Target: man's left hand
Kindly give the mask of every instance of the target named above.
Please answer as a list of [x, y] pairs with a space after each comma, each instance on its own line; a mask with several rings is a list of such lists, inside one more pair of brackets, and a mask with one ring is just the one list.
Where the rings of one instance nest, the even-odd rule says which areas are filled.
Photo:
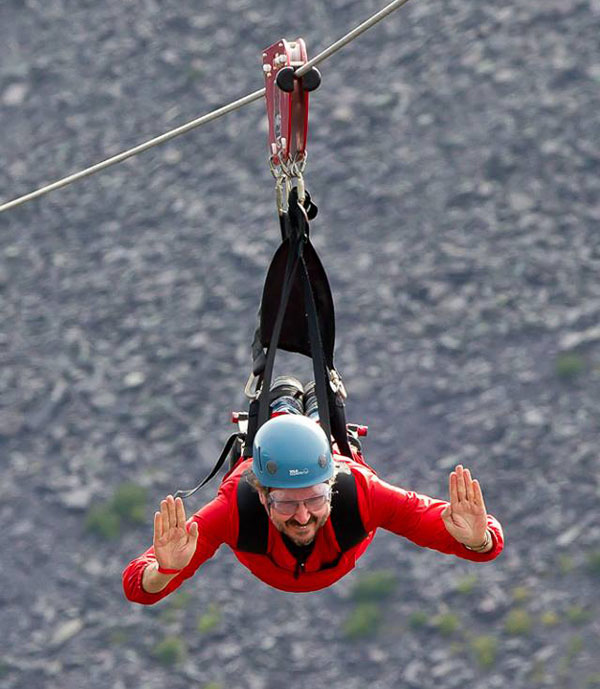
[[487, 522], [487, 513], [480, 485], [476, 479], [472, 479], [469, 469], [465, 468], [461, 465], [457, 465], [454, 471], [450, 473], [449, 482], [450, 503], [444, 510], [441, 515], [447, 530], [456, 540], [469, 547], [478, 547], [486, 540]]

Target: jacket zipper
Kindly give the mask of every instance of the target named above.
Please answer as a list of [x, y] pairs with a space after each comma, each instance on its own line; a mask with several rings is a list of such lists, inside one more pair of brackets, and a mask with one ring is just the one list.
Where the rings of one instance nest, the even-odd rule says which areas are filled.
[[300, 575], [301, 572], [304, 572], [305, 566], [305, 560], [298, 559], [296, 562], [296, 565], [294, 573], [294, 579], [298, 579]]

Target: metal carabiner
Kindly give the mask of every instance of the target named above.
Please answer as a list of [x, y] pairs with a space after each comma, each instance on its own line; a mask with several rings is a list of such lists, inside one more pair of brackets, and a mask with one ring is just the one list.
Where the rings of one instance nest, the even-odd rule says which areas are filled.
[[[261, 390], [262, 380], [262, 376], [258, 375], [258, 376], [251, 372], [248, 379], [244, 389], [244, 393], [247, 398], [251, 400], [254, 400], [258, 398]], [[254, 390], [252, 389], [254, 385]]]

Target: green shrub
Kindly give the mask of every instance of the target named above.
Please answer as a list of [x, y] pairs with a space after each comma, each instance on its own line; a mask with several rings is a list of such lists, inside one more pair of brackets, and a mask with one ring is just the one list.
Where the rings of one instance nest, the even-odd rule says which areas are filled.
[[559, 571], [562, 575], [566, 575], [572, 572], [575, 568], [575, 563], [572, 556], [567, 554], [560, 554], [557, 561]]
[[106, 540], [114, 540], [119, 537], [121, 528], [121, 521], [118, 515], [115, 514], [110, 506], [106, 505], [95, 505], [89, 511], [86, 517], [85, 524], [86, 530], [97, 535]]
[[572, 637], [569, 641], [567, 648], [567, 654], [566, 658], [569, 666], [576, 657], [576, 656], [580, 654], [584, 647], [584, 642], [582, 637], [578, 635]]
[[487, 669], [491, 668], [496, 663], [497, 650], [498, 644], [496, 638], [491, 636], [481, 635], [471, 639], [470, 646], [476, 661], [482, 668]]
[[600, 688], [600, 673], [596, 673], [589, 676], [586, 680], [586, 687], [589, 689], [595, 689]]
[[557, 355], [555, 363], [555, 370], [558, 377], [563, 380], [566, 381], [572, 380], [581, 374], [585, 368], [585, 362], [582, 356], [574, 352]]
[[166, 666], [172, 666], [177, 664], [185, 658], [186, 652], [185, 644], [183, 640], [177, 637], [171, 636], [164, 639], [154, 647], [152, 653], [159, 663]]
[[109, 644], [116, 646], [120, 646], [124, 645], [128, 643], [130, 639], [130, 635], [128, 631], [124, 629], [117, 628], [110, 631], [109, 636]]
[[532, 621], [528, 612], [524, 609], [518, 609], [510, 610], [507, 616], [505, 624], [505, 630], [508, 634], [516, 636], [524, 636], [530, 633], [532, 626]]
[[128, 483], [120, 486], [111, 499], [102, 504], [94, 505], [89, 511], [86, 517], [85, 526], [87, 530], [107, 540], [114, 540], [119, 537], [123, 522], [134, 524], [144, 524], [146, 520], [146, 490], [136, 484]]
[[568, 621], [573, 625], [577, 626], [581, 626], [587, 622], [592, 618], [592, 613], [590, 610], [583, 607], [579, 605], [575, 605], [568, 608], [566, 612], [566, 616]]
[[530, 589], [524, 586], [516, 586], [512, 592], [513, 600], [518, 603], [523, 603], [531, 597], [531, 593]]
[[192, 594], [187, 591], [182, 591], [180, 590], [170, 596], [170, 602], [172, 607], [177, 610], [184, 609], [189, 605], [192, 598]]
[[423, 611], [419, 610], [410, 614], [408, 621], [409, 626], [414, 629], [417, 629], [425, 627], [429, 620], [429, 615]]
[[198, 618], [197, 627], [198, 632], [203, 633], [207, 633], [214, 629], [221, 621], [221, 614], [217, 605], [213, 603], [209, 605], [208, 610]]
[[446, 637], [450, 636], [456, 632], [461, 624], [459, 618], [455, 613], [447, 612], [436, 616], [433, 620], [433, 622], [441, 634]]
[[464, 577], [457, 582], [456, 589], [459, 593], [466, 595], [472, 593], [478, 581], [477, 576], [473, 574]]
[[377, 604], [365, 602], [366, 603], [359, 603], [346, 620], [343, 626], [343, 630], [346, 637], [353, 639], [365, 638], [375, 635], [381, 624], [381, 613]]
[[546, 627], [553, 627], [559, 624], [560, 619], [557, 613], [553, 611], [547, 611], [541, 615], [540, 620], [542, 624]]
[[396, 588], [397, 583], [397, 579], [394, 573], [388, 570], [379, 570], [361, 576], [359, 580], [354, 585], [350, 596], [355, 600], [363, 602], [370, 601], [382, 600], [390, 596]]
[[112, 506], [115, 513], [124, 520], [136, 524], [146, 524], [146, 516], [147, 490], [143, 487], [133, 483], [125, 483], [118, 487], [112, 499]]
[[588, 569], [591, 574], [596, 577], [600, 578], [600, 551], [596, 551], [591, 553], [588, 557]]
[[203, 689], [223, 689], [222, 685], [216, 682], [210, 682], [204, 686]]

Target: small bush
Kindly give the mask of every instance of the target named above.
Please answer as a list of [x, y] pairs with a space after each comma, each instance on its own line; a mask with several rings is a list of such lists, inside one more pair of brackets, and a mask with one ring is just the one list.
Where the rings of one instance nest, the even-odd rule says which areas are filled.
[[555, 370], [558, 377], [565, 381], [573, 380], [583, 372], [585, 368], [585, 361], [579, 354], [573, 352], [561, 354], [556, 358], [555, 365]]
[[180, 590], [170, 596], [170, 602], [172, 607], [177, 610], [184, 609], [189, 605], [192, 598], [192, 594], [187, 591], [182, 591]]
[[217, 604], [210, 604], [207, 612], [202, 615], [198, 618], [197, 627], [198, 632], [203, 633], [207, 633], [214, 629], [221, 621], [221, 614]]
[[557, 613], [553, 611], [547, 611], [541, 615], [540, 620], [542, 624], [546, 627], [553, 627], [559, 624], [560, 619]]
[[532, 626], [532, 621], [528, 612], [523, 609], [514, 609], [508, 613], [505, 625], [505, 631], [509, 634], [515, 636], [524, 636], [530, 633]]
[[123, 522], [134, 524], [142, 524], [146, 522], [146, 490], [135, 484], [130, 483], [119, 486], [111, 499], [102, 504], [93, 506], [88, 512], [85, 523], [85, 529], [107, 540], [114, 540], [119, 537]]
[[525, 586], [516, 586], [512, 592], [513, 600], [518, 603], [523, 603], [531, 597], [531, 593], [530, 589]]
[[572, 556], [565, 554], [561, 554], [558, 558], [558, 569], [561, 575], [567, 575], [571, 573], [575, 568], [575, 563]]
[[456, 589], [459, 593], [466, 595], [472, 593], [476, 585], [478, 580], [476, 575], [468, 575], [463, 578], [457, 582]]
[[207, 683], [209, 684], [204, 685], [203, 689], [223, 689], [222, 685], [218, 683], [214, 682]]
[[449, 612], [438, 615], [432, 620], [439, 632], [444, 636], [449, 637], [457, 631], [460, 625], [459, 617], [453, 613]]
[[397, 579], [394, 573], [388, 570], [380, 570], [363, 575], [355, 584], [350, 595], [354, 600], [364, 602], [382, 600], [390, 596], [396, 588], [397, 583]]
[[121, 528], [121, 521], [118, 515], [113, 512], [111, 507], [106, 505], [96, 505], [91, 508], [87, 515], [85, 522], [85, 526], [86, 530], [97, 535], [106, 540], [114, 540], [119, 537]]
[[116, 646], [120, 646], [124, 645], [128, 643], [130, 639], [130, 635], [128, 631], [124, 629], [117, 628], [110, 631], [109, 636], [109, 644]]
[[184, 660], [186, 653], [186, 649], [183, 640], [177, 637], [172, 636], [164, 639], [155, 646], [152, 653], [159, 663], [166, 666], [173, 666]]
[[116, 514], [124, 520], [136, 524], [146, 524], [146, 514], [147, 492], [145, 488], [133, 483], [127, 483], [118, 487], [112, 499], [112, 506]]
[[414, 629], [419, 629], [425, 627], [429, 620], [429, 616], [423, 611], [419, 610], [410, 614], [408, 621], [409, 626]]
[[482, 635], [473, 638], [470, 643], [471, 649], [477, 662], [482, 668], [487, 669], [491, 668], [496, 663], [497, 650], [498, 644], [496, 638], [491, 636]]
[[375, 635], [381, 624], [381, 613], [377, 604], [373, 603], [359, 603], [356, 607], [345, 621], [343, 627], [344, 634], [351, 639], [356, 639], [369, 637]]
[[580, 654], [584, 647], [584, 642], [582, 637], [578, 635], [572, 637], [569, 641], [567, 648], [567, 654], [566, 658], [569, 666], [575, 658]]
[[589, 689], [595, 689], [600, 688], [600, 673], [596, 673], [589, 676], [586, 680], [586, 687]]
[[588, 557], [588, 571], [594, 576], [600, 578], [600, 551], [596, 551], [591, 553]]
[[567, 619], [572, 625], [576, 626], [580, 626], [586, 623], [592, 618], [592, 614], [590, 610], [583, 607], [579, 605], [575, 605], [567, 608], [566, 615]]

